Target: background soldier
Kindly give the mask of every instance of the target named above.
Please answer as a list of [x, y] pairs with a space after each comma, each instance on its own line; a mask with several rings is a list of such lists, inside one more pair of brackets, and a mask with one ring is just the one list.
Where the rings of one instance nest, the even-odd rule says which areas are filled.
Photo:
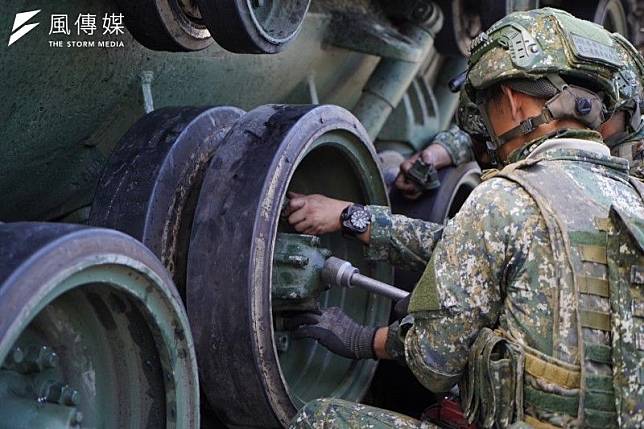
[[[473, 44], [465, 90], [475, 102], [490, 137], [492, 154], [507, 167], [477, 187], [454, 219], [446, 227], [391, 214], [385, 207], [363, 207], [317, 195], [292, 195], [289, 220], [298, 232], [320, 234], [343, 229], [365, 243], [370, 257], [409, 267], [427, 267], [411, 298], [408, 317], [385, 328], [359, 326], [336, 307], [292, 319], [298, 337], [312, 337], [334, 352], [350, 358], [393, 358], [405, 363], [423, 385], [434, 392], [446, 392], [459, 381], [464, 413], [483, 427], [505, 427], [517, 421], [540, 427], [588, 426], [598, 427], [639, 426], [644, 420], [639, 372], [644, 362], [644, 353], [634, 347], [641, 324], [639, 310], [643, 305], [637, 291], [642, 258], [644, 206], [640, 185], [629, 178], [627, 160], [612, 157], [597, 130], [620, 101], [614, 79], [623, 62], [610, 35], [599, 26], [548, 8], [508, 15], [485, 32]], [[319, 400], [306, 405], [293, 421], [293, 427], [419, 427], [419, 421], [383, 410], [335, 400]], [[364, 219], [367, 211], [372, 222], [353, 223], [353, 219]]]

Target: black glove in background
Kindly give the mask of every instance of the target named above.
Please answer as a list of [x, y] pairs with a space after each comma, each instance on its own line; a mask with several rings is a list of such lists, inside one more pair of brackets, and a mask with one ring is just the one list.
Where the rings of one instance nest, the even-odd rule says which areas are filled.
[[295, 338], [313, 338], [332, 352], [350, 359], [372, 359], [376, 357], [372, 346], [377, 328], [360, 325], [354, 321], [337, 306], [321, 310], [321, 314], [311, 313], [306, 313], [294, 316], [287, 321], [287, 327], [295, 330], [292, 335]]
[[397, 320], [401, 319], [408, 315], [408, 309], [411, 297], [411, 293], [406, 297], [401, 299], [395, 303], [393, 311], [393, 317]]

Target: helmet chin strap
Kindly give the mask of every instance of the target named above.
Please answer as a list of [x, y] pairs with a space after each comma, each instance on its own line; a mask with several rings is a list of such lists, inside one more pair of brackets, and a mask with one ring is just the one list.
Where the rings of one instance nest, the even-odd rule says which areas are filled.
[[487, 142], [487, 147], [493, 162], [499, 165], [498, 149], [505, 144], [514, 139], [532, 133], [540, 126], [561, 119], [571, 119], [576, 120], [592, 129], [597, 129], [604, 121], [604, 112], [602, 100], [597, 94], [583, 88], [571, 85], [564, 85], [559, 93], [548, 100], [540, 114], [523, 120], [520, 124], [499, 136], [495, 133], [486, 108], [486, 102], [482, 101], [477, 104], [483, 120], [492, 140]]

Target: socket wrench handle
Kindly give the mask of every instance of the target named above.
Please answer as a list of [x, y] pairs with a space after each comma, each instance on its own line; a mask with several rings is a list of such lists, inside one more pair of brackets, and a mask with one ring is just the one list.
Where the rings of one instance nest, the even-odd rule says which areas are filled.
[[377, 295], [383, 296], [397, 301], [408, 296], [409, 292], [360, 274], [358, 269], [353, 266], [350, 262], [334, 257], [329, 257], [326, 261], [321, 273], [322, 281], [330, 285], [349, 288], [356, 287]]

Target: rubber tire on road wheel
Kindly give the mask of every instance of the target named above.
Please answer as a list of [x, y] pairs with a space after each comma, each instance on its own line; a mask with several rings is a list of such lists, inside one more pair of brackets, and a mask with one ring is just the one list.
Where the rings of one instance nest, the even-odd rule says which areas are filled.
[[[117, 231], [65, 224], [31, 223], [0, 224], [0, 351], [1, 375], [7, 380], [8, 355], [23, 343], [44, 345], [58, 355], [58, 364], [37, 370], [42, 379], [58, 378], [78, 391], [77, 408], [83, 414], [82, 427], [155, 428], [172, 427], [199, 428], [199, 398], [196, 359], [188, 321], [180, 299], [166, 270], [151, 252], [135, 240]], [[8, 391], [0, 390], [0, 410], [5, 425], [12, 428], [65, 427], [73, 424], [68, 417], [52, 422], [42, 414], [60, 416], [74, 410], [70, 404], [58, 404], [28, 389]], [[34, 369], [25, 372], [13, 369], [13, 379], [20, 378], [25, 386]]]
[[579, 18], [594, 22], [606, 27], [610, 32], [618, 32], [629, 39], [629, 28], [626, 11], [625, 7], [629, 6], [620, 0], [586, 0], [581, 2], [564, 2], [562, 8]]
[[[465, 8], [465, 0], [436, 0], [443, 13], [443, 26], [436, 36], [435, 47], [441, 54], [449, 56], [468, 56], [471, 42], [475, 35], [467, 34], [462, 27], [464, 23], [462, 19], [465, 15], [464, 11], [471, 8]], [[470, 12], [469, 16], [474, 16]]]
[[[476, 162], [470, 162], [457, 167], [450, 167], [439, 170], [440, 188], [426, 193], [416, 200], [410, 200], [406, 198], [394, 187], [390, 195], [393, 212], [414, 218], [436, 223], [444, 224], [458, 212], [469, 195], [480, 182], [481, 170]], [[421, 273], [396, 270], [396, 286], [408, 290], [412, 290], [419, 278]]]
[[[278, 231], [284, 231], [280, 213], [288, 189], [304, 193], [325, 193], [330, 196], [365, 203], [388, 205], [387, 196], [374, 151], [362, 126], [348, 111], [335, 106], [278, 106], [268, 105], [251, 111], [235, 124], [211, 161], [200, 193], [219, 196], [211, 200], [199, 198], [189, 252], [187, 307], [197, 346], [202, 386], [211, 405], [226, 424], [232, 427], [280, 427], [286, 425], [303, 403], [321, 396], [337, 396], [358, 402], [368, 387], [376, 366], [373, 360], [352, 361], [332, 354], [312, 340], [294, 340], [286, 354], [278, 353], [275, 342], [273, 311], [271, 296], [274, 245]], [[387, 323], [390, 306], [388, 302], [359, 290], [335, 289], [322, 294], [322, 306], [339, 305], [360, 323], [378, 325]], [[330, 248], [337, 256], [349, 259], [365, 273], [384, 281], [392, 281], [390, 266], [380, 263], [371, 265], [365, 261], [362, 246], [355, 240], [344, 239], [339, 232], [321, 237], [322, 247]]]
[[[205, 170], [212, 156], [232, 125], [245, 113], [241, 110], [233, 107], [175, 107], [160, 109], [144, 116], [124, 136], [113, 153], [98, 186], [90, 216], [89, 224], [116, 229], [131, 235], [151, 249], [172, 275], [181, 295], [185, 298], [185, 286], [188, 248], [193, 218]], [[217, 199], [216, 195], [203, 196]]]
[[260, 0], [197, 0], [205, 22], [217, 43], [230, 52], [243, 53], [273, 54], [282, 51], [299, 33], [311, 0], [266, 0], [270, 10], [266, 10], [264, 19], [257, 14], [263, 7], [252, 7], [251, 2]]
[[209, 31], [199, 18], [192, 17], [185, 13], [179, 4], [179, 0], [116, 0], [119, 11], [123, 13], [126, 27], [135, 39], [144, 46], [152, 50], [178, 52], [203, 50], [212, 44], [213, 40]]

